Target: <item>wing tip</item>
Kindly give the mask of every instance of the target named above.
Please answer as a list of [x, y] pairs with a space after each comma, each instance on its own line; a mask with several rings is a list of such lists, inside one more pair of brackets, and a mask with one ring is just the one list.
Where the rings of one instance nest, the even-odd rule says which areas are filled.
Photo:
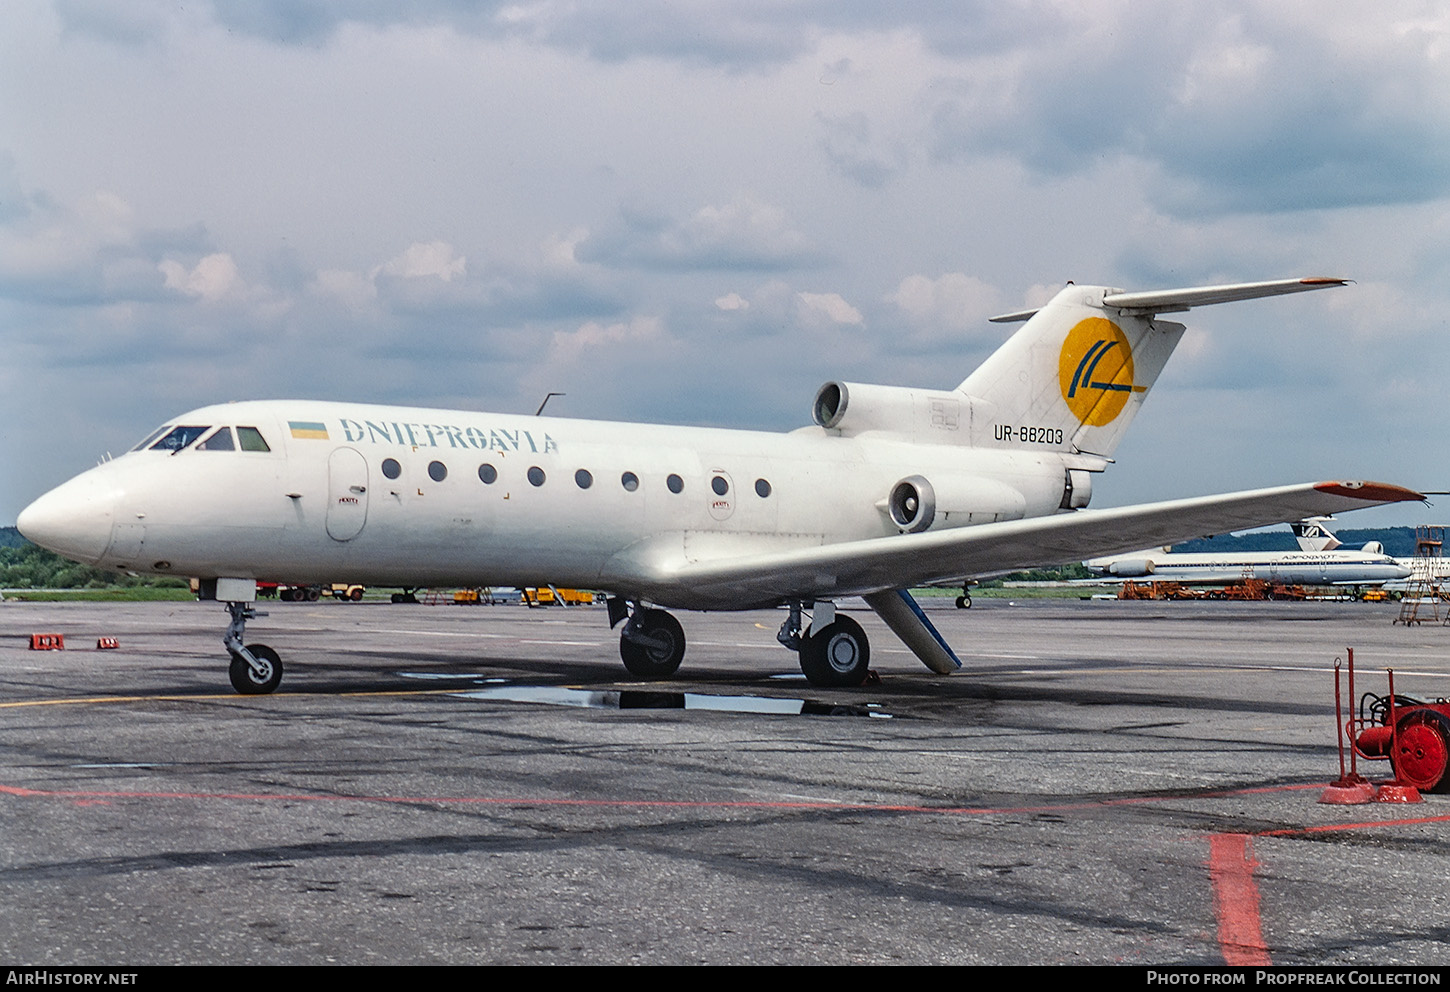
[[1314, 484], [1314, 488], [1319, 491], [1348, 498], [1360, 499], [1369, 502], [1384, 503], [1410, 501], [1424, 501], [1425, 495], [1416, 491], [1393, 484], [1356, 480], [1352, 481], [1327, 481]]

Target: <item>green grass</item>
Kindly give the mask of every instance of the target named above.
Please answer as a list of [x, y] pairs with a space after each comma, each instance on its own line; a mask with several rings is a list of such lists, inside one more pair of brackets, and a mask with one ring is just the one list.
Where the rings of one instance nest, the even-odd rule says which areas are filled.
[[83, 589], [9, 590], [3, 591], [4, 601], [39, 602], [135, 602], [158, 601], [195, 601], [195, 595], [186, 587], [166, 587], [135, 586], [97, 589]]

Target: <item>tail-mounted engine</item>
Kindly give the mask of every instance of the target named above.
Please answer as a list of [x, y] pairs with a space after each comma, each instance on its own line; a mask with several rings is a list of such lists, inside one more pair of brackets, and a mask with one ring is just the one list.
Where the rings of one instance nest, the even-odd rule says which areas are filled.
[[892, 489], [888, 499], [887, 510], [893, 522], [903, 533], [914, 533], [923, 531], [930, 527], [936, 516], [936, 496], [932, 485], [921, 475], [913, 475], [899, 481]]
[[961, 393], [832, 381], [820, 386], [812, 406], [813, 420], [822, 427], [849, 437], [869, 431], [887, 432], [930, 443], [967, 443], [971, 421], [971, 401]]

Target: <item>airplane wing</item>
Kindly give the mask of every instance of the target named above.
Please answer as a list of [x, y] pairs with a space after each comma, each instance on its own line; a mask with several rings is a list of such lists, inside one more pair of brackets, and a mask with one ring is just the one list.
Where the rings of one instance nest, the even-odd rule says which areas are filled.
[[1397, 486], [1371, 482], [1328, 481], [973, 526], [795, 549], [731, 555], [719, 547], [714, 557], [689, 559], [679, 542], [642, 545], [612, 563], [600, 578], [605, 587], [631, 591], [662, 606], [690, 609], [749, 609], [796, 599], [833, 599], [958, 580], [983, 573], [1070, 562], [1126, 550], [1392, 502], [1422, 500], [1422, 494]]

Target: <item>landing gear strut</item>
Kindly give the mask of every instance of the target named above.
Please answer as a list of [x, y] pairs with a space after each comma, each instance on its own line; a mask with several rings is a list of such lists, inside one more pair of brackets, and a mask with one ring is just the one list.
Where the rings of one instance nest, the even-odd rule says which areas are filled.
[[[686, 644], [682, 627], [672, 615], [662, 610], [642, 607], [635, 603], [629, 603], [628, 619], [621, 632], [620, 653], [626, 669], [637, 678], [655, 680], [668, 678], [678, 670], [684, 656]], [[609, 601], [611, 626], [623, 619], [625, 604], [616, 599]]]
[[963, 585], [961, 595], [958, 596], [955, 601], [956, 608], [961, 609], [969, 609], [972, 605], [972, 598], [970, 594], [970, 589], [968, 585]]
[[823, 687], [848, 687], [864, 684], [869, 674], [869, 641], [860, 625], [849, 617], [835, 612], [833, 603], [817, 602], [808, 634], [802, 624], [802, 604], [791, 603], [790, 614], [776, 637], [782, 644], [798, 651], [802, 671], [812, 685]]
[[226, 602], [226, 607], [231, 617], [231, 621], [222, 640], [231, 657], [229, 676], [233, 686], [239, 694], [258, 695], [270, 693], [278, 687], [284, 671], [279, 656], [272, 648], [262, 644], [244, 645], [242, 641], [246, 620], [267, 614], [256, 612], [248, 602]]

